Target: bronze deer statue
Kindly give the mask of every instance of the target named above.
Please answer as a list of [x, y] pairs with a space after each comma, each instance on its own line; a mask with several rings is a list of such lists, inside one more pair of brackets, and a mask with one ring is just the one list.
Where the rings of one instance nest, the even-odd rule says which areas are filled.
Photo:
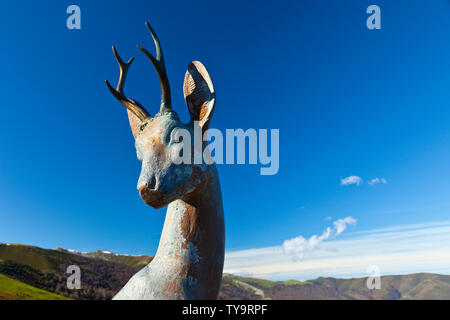
[[155, 68], [159, 77], [161, 88], [161, 103], [159, 112], [152, 117], [140, 103], [126, 96], [124, 92], [124, 85], [128, 70], [134, 57], [127, 62], [123, 61], [113, 46], [113, 52], [120, 68], [119, 81], [115, 90], [106, 80], [109, 90], [126, 108], [135, 144], [138, 160], [143, 163], [137, 186], [142, 200], [152, 207], [158, 209], [168, 205], [165, 221], [157, 252], [152, 262], [135, 274], [113, 299], [217, 299], [223, 271], [225, 238], [223, 204], [217, 171], [214, 164], [173, 163], [169, 155], [179, 143], [173, 136], [174, 130], [182, 128], [192, 133], [196, 126], [200, 126], [202, 133], [206, 132], [213, 113], [215, 102], [215, 93], [211, 79], [204, 66], [198, 61], [190, 62], [185, 76], [183, 90], [186, 104], [190, 114], [190, 122], [184, 125], [172, 108], [170, 88], [160, 41], [150, 25], [145, 22], [156, 47], [156, 58], [143, 47], [137, 46], [150, 60]]

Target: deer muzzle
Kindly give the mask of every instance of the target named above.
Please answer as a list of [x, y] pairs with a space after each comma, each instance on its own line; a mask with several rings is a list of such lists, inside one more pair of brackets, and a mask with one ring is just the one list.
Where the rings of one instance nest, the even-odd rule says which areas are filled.
[[163, 208], [166, 204], [165, 198], [163, 193], [152, 189], [149, 186], [145, 185], [141, 187], [140, 186], [139, 191], [140, 195], [143, 201], [148, 205], [156, 209]]

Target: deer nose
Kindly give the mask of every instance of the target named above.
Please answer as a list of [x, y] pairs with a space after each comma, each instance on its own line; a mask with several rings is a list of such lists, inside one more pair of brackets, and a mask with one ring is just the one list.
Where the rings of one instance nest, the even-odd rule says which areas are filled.
[[153, 177], [151, 179], [142, 185], [138, 187], [139, 192], [141, 192], [145, 190], [154, 191], [156, 188], [156, 179], [157, 178]]
[[158, 180], [154, 179], [151, 179], [148, 183], [144, 183], [143, 185], [138, 188], [140, 195], [143, 201], [154, 208], [158, 209], [164, 206], [165, 205], [165, 201], [161, 192], [156, 190], [158, 186], [156, 182]]

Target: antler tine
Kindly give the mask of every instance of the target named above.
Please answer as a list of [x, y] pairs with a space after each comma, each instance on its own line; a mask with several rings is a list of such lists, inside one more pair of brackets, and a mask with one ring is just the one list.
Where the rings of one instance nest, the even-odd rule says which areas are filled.
[[128, 62], [124, 62], [118, 53], [115, 47], [113, 45], [112, 49], [115, 57], [119, 65], [120, 71], [119, 81], [115, 90], [111, 85], [108, 80], [105, 80], [106, 84], [113, 95], [118, 100], [129, 110], [134, 114], [145, 124], [151, 117], [142, 105], [138, 102], [125, 96], [123, 89], [125, 83], [128, 70], [130, 66], [134, 59], [134, 57], [130, 58]]
[[134, 57], [131, 57], [128, 62], [124, 63], [114, 46], [112, 47], [113, 53], [119, 65], [120, 71], [119, 81], [116, 89], [119, 93], [124, 94], [123, 90], [124, 84], [128, 70], [131, 64], [134, 60]]
[[158, 38], [156, 34], [148, 22], [145, 23], [145, 24], [150, 32], [154, 42], [156, 49], [156, 58], [144, 48], [139, 45], [138, 44], [138, 48], [149, 58], [156, 70], [160, 81], [161, 91], [161, 106], [160, 113], [167, 109], [171, 109], [171, 99], [170, 86], [165, 66], [164, 58], [161, 46]]

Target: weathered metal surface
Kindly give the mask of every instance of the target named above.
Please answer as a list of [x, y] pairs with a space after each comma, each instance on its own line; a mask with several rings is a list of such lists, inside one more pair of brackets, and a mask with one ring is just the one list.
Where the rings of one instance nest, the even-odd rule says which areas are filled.
[[[153, 57], [147, 50], [140, 48], [149, 58], [157, 70], [160, 79], [162, 95], [160, 111], [152, 118], [140, 104], [124, 95], [123, 88], [127, 70], [131, 61], [125, 65], [114, 49], [114, 53], [121, 69], [121, 75], [116, 91], [107, 83], [109, 88], [116, 98], [127, 107], [128, 115], [135, 142], [137, 157], [143, 163], [137, 186], [141, 197], [145, 203], [155, 208], [168, 207], [165, 221], [157, 253], [151, 263], [134, 275], [113, 299], [216, 299], [219, 291], [223, 268], [225, 243], [224, 217], [220, 185], [215, 165], [189, 163], [174, 164], [170, 155], [178, 142], [171, 140], [173, 130], [180, 129], [188, 130], [194, 138], [194, 122], [198, 122], [203, 132], [207, 129], [214, 109], [215, 95], [212, 82], [204, 66], [199, 62], [193, 62], [188, 66], [183, 89], [191, 120], [188, 124], [182, 124], [170, 104], [170, 88], [159, 41], [151, 27], [146, 23], [154, 40], [157, 50], [157, 58]], [[192, 158], [194, 154], [194, 141], [191, 141]]]

